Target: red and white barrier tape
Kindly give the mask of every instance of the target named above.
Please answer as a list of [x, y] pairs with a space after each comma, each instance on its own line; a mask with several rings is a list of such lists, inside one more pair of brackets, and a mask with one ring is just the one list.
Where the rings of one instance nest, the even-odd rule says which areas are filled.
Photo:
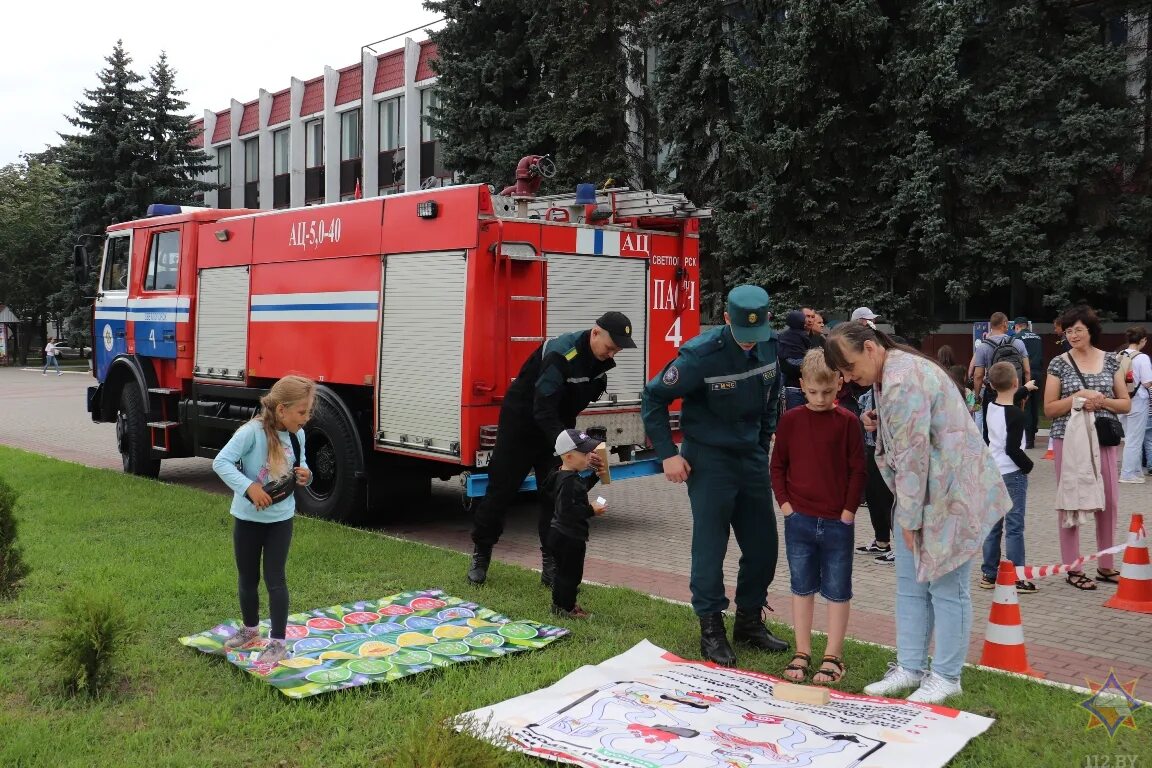
[[1079, 570], [1084, 563], [1096, 560], [1102, 556], [1121, 552], [1129, 546], [1146, 546], [1146, 532], [1142, 527], [1139, 532], [1134, 534], [1130, 531], [1126, 542], [1106, 549], [1091, 555], [1083, 556], [1068, 564], [1056, 564], [1040, 566], [1016, 566], [1016, 572], [1017, 580], [1030, 580]]

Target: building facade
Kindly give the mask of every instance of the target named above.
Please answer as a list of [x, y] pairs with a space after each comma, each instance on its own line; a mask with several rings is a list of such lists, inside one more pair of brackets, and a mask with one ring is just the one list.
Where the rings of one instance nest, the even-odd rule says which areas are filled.
[[326, 67], [323, 75], [307, 80], [292, 77], [288, 88], [273, 93], [262, 89], [257, 99], [244, 103], [233, 99], [229, 108], [217, 112], [207, 111], [198, 123], [201, 133], [197, 146], [202, 147], [217, 170], [203, 178], [219, 188], [205, 193], [204, 205], [221, 208], [289, 208], [400, 192], [449, 183], [453, 175], [442, 164], [440, 142], [426, 119], [436, 100], [435, 77], [430, 62], [437, 56], [435, 43], [406, 39], [403, 48], [382, 54], [363, 49], [361, 62], [341, 69]]

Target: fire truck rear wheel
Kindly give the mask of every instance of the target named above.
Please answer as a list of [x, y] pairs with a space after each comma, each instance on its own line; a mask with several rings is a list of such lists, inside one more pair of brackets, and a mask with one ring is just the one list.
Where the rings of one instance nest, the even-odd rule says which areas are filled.
[[364, 482], [356, 476], [362, 469], [357, 448], [357, 436], [354, 426], [348, 422], [343, 413], [321, 397], [317, 397], [311, 419], [305, 428], [305, 456], [314, 477], [310, 486], [298, 489], [296, 496], [298, 507], [303, 514], [339, 522], [354, 522], [363, 517], [365, 512]]
[[116, 431], [118, 448], [122, 458], [124, 472], [137, 475], [154, 478], [159, 476], [161, 460], [151, 458], [151, 447], [148, 433], [147, 420], [143, 398], [138, 388], [130, 382], [123, 386], [116, 421]]

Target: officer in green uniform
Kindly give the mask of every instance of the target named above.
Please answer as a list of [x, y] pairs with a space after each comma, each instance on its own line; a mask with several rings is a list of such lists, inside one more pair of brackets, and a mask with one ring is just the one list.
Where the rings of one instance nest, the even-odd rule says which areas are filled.
[[[1031, 324], [1027, 317], [1017, 317], [1014, 321], [1015, 337], [1023, 342], [1028, 353], [1029, 367], [1034, 379], [1040, 375], [1039, 373], [1045, 370], [1043, 362], [1043, 345], [1042, 338], [1031, 330]], [[1023, 407], [1026, 415], [1026, 448], [1035, 448], [1035, 437], [1038, 429], [1039, 419], [1039, 409], [1043, 394], [1042, 389], [1029, 396]]]
[[[677, 358], [646, 386], [643, 395], [643, 421], [669, 482], [687, 482], [693, 520], [690, 587], [693, 605], [701, 624], [701, 652], [705, 658], [720, 665], [735, 665], [735, 654], [725, 632], [723, 612], [728, 606], [722, 570], [731, 527], [741, 551], [735, 599], [737, 609], [732, 640], [757, 649], [780, 652], [788, 649], [788, 643], [772, 635], [760, 617], [777, 564], [778, 541], [769, 474], [769, 448], [778, 418], [780, 385], [776, 337], [769, 324], [769, 296], [762, 288], [744, 284], [729, 292], [724, 326], [703, 333], [683, 345]], [[682, 397], [681, 431], [684, 439], [678, 453], [668, 422], [669, 404]]]

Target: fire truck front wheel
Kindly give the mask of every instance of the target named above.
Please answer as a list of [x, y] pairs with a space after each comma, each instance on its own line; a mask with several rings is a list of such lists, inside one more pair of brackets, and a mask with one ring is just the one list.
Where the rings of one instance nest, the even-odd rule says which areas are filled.
[[143, 396], [133, 382], [126, 382], [121, 391], [120, 404], [116, 419], [116, 433], [119, 452], [122, 457], [123, 469], [127, 473], [154, 478], [158, 477], [161, 464], [160, 460], [151, 458], [151, 449]]
[[358, 449], [356, 431], [343, 412], [323, 397], [317, 397], [311, 419], [305, 429], [305, 452], [308, 465], [313, 474], [312, 483], [307, 487], [299, 489], [296, 495], [298, 507], [303, 514], [340, 522], [354, 522], [364, 515], [365, 502], [362, 461]]

